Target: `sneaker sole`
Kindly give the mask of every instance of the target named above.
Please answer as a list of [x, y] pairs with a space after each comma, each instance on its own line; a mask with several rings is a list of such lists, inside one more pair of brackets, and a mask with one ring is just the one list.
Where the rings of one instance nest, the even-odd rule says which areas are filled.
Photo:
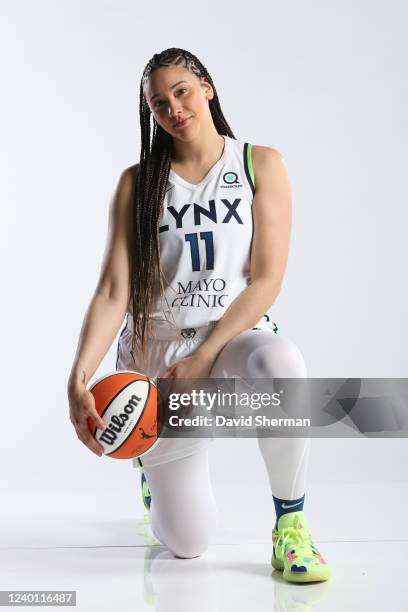
[[322, 566], [319, 571], [319, 574], [315, 574], [308, 572], [296, 574], [286, 570], [282, 561], [273, 556], [272, 556], [271, 560], [271, 564], [273, 568], [279, 571], [283, 572], [283, 578], [290, 582], [304, 583], [309, 582], [316, 582], [325, 581], [329, 579], [331, 575], [331, 572], [328, 566]]

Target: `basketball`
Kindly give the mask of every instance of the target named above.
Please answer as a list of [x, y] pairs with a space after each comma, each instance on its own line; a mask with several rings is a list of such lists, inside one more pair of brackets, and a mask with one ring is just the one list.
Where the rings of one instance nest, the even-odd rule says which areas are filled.
[[88, 417], [88, 426], [97, 441], [103, 446], [105, 455], [117, 459], [129, 459], [142, 456], [149, 452], [155, 445], [160, 434], [157, 416], [157, 388], [150, 378], [136, 371], [126, 370], [107, 374], [95, 381], [88, 390], [92, 393], [95, 400], [95, 408], [108, 427], [104, 430], [98, 428], [94, 422]]

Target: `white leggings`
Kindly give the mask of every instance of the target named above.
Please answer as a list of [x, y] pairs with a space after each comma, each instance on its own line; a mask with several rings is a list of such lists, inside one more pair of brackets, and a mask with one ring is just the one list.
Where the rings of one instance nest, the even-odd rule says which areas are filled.
[[[150, 519], [153, 533], [176, 557], [189, 558], [198, 556], [205, 551], [213, 537], [218, 523], [218, 514], [209, 474], [208, 448], [201, 448], [188, 456], [153, 466], [144, 465], [144, 470], [150, 489], [151, 496]], [[291, 340], [268, 329], [251, 329], [243, 332], [230, 341], [219, 354], [210, 373], [210, 377], [225, 378], [231, 377], [256, 378], [307, 378], [306, 366], [300, 350]], [[306, 477], [310, 447], [310, 438], [287, 438], [257, 437], [258, 443], [267, 470], [272, 494], [281, 499], [297, 499], [305, 493]]]

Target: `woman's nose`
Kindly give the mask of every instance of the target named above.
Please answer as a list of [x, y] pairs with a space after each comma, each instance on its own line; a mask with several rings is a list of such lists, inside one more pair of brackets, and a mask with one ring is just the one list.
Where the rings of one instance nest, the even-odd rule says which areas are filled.
[[177, 101], [171, 102], [170, 100], [169, 105], [169, 114], [171, 119], [175, 119], [178, 114], [182, 114], [182, 110], [181, 103]]

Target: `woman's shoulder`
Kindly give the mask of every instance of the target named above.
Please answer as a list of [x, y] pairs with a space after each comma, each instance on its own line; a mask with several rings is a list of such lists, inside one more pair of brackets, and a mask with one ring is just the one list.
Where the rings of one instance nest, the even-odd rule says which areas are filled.
[[139, 163], [126, 167], [128, 168], [123, 169], [120, 175], [118, 183], [118, 187], [119, 191], [130, 196], [132, 193], [135, 187], [139, 169]]
[[114, 206], [125, 207], [132, 202], [137, 177], [139, 164], [134, 164], [122, 170], [119, 177], [117, 184], [114, 199], [113, 197]]
[[130, 166], [129, 166], [123, 170], [121, 175], [124, 179], [125, 180], [133, 180], [137, 177], [139, 169], [139, 163], [137, 163]]
[[275, 148], [269, 146], [259, 145], [252, 144], [252, 155], [253, 159], [259, 159], [260, 161], [267, 160], [279, 160], [283, 158], [282, 152]]
[[272, 180], [275, 185], [281, 180], [286, 182], [287, 178], [287, 164], [282, 152], [275, 148], [267, 146], [257, 145], [252, 145], [252, 161], [254, 173], [257, 181], [257, 185], [263, 184], [267, 184]]

